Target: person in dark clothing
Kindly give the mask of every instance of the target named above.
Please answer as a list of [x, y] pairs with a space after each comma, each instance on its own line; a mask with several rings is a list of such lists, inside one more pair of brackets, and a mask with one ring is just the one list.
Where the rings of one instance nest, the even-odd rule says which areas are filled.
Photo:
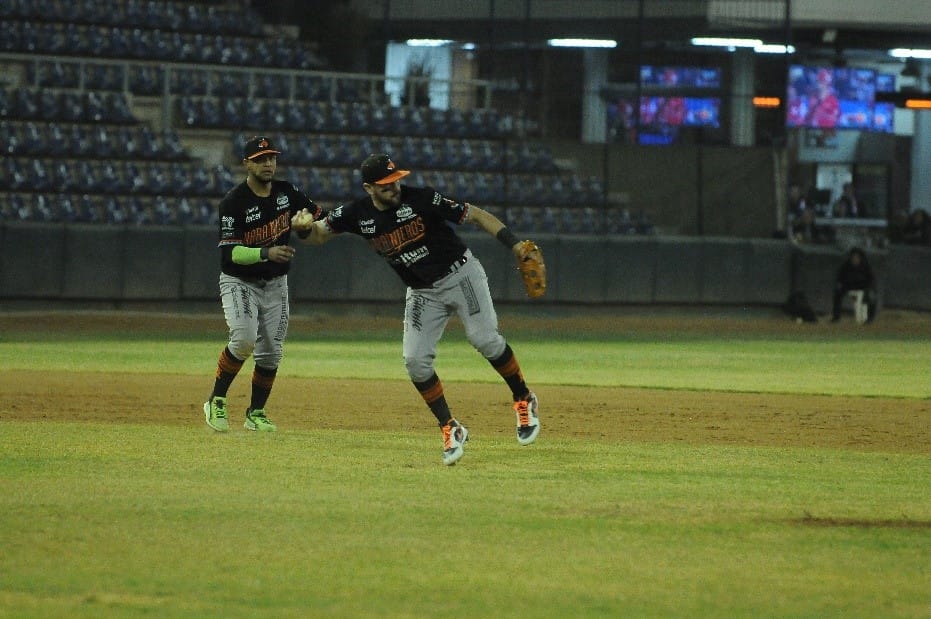
[[876, 310], [875, 276], [864, 252], [858, 248], [852, 248], [848, 254], [847, 258], [838, 270], [835, 280], [833, 300], [832, 323], [840, 320], [841, 306], [844, 296], [853, 291], [859, 291], [863, 292], [862, 301], [867, 311], [864, 321], [871, 322], [875, 318]]
[[931, 245], [931, 217], [926, 210], [917, 209], [910, 212], [906, 221], [901, 231], [902, 240], [907, 244], [920, 245]]

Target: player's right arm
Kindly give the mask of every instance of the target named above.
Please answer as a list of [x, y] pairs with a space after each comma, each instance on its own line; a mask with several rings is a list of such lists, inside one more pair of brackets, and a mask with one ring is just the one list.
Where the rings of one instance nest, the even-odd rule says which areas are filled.
[[304, 243], [315, 245], [321, 245], [335, 237], [336, 233], [328, 226], [325, 219], [315, 220], [313, 215], [306, 209], [302, 209], [293, 216], [291, 221], [292, 229], [296, 231], [299, 239]]

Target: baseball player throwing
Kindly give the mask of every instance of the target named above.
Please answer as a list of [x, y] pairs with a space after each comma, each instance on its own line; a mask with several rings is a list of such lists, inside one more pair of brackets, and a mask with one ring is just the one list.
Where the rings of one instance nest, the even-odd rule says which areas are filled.
[[289, 322], [289, 303], [287, 275], [295, 250], [289, 243], [292, 217], [299, 212], [311, 221], [321, 214], [321, 209], [302, 192], [288, 182], [273, 179], [276, 171], [278, 151], [266, 137], [254, 137], [245, 144], [242, 161], [247, 173], [246, 179], [227, 193], [219, 205], [219, 242], [221, 270], [219, 285], [225, 318], [229, 331], [229, 343], [220, 354], [212, 393], [203, 407], [207, 425], [219, 432], [229, 431], [226, 395], [231, 384], [250, 355], [254, 356], [250, 404], [245, 414], [245, 428], [255, 431], [275, 431], [276, 427], [266, 416], [265, 407], [275, 379]]
[[515, 354], [498, 330], [498, 323], [484, 268], [455, 232], [452, 226], [470, 222], [497, 238], [517, 256], [520, 243], [498, 218], [475, 206], [445, 196], [431, 188], [401, 185], [399, 181], [411, 172], [398, 168], [386, 153], [366, 157], [361, 166], [363, 186], [368, 196], [340, 206], [318, 221], [313, 210], [300, 211], [292, 220], [292, 226], [308, 244], [323, 244], [342, 232], [360, 235], [394, 269], [407, 286], [404, 322], [403, 355], [408, 375], [441, 426], [444, 443], [443, 463], [451, 466], [460, 459], [469, 434], [467, 429], [453, 417], [444, 395], [444, 388], [434, 368], [436, 347], [453, 312], [460, 317], [469, 341], [490, 363], [506, 382], [512, 393], [517, 421], [517, 441], [522, 445], [533, 443], [540, 430], [537, 398], [526, 384]]

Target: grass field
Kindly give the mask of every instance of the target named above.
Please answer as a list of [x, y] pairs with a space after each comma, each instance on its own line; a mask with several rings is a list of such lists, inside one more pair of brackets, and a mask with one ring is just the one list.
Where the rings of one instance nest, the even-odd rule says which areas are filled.
[[538, 320], [507, 316], [502, 322], [543, 405], [541, 439], [531, 447], [518, 447], [498, 408], [501, 384], [454, 327], [441, 343], [438, 370], [475, 436], [459, 466], [441, 466], [438, 434], [402, 371], [396, 320], [345, 323], [327, 318], [294, 321], [274, 399], [280, 432], [260, 437], [237, 427], [226, 436], [211, 433], [197, 415], [225, 335], [215, 316], [183, 322], [170, 318], [99, 315], [78, 319], [0, 317], [0, 383], [6, 403], [0, 422], [0, 617], [428, 617], [931, 617], [931, 318], [889, 319], [869, 331], [849, 325], [808, 327], [766, 318], [621, 316], [578, 323], [556, 316]]

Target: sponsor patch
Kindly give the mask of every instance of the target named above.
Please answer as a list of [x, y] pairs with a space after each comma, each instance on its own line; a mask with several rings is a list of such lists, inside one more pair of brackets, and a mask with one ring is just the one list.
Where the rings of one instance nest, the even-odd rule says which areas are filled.
[[404, 205], [396, 211], [396, 222], [399, 223], [409, 220], [415, 216], [413, 211], [410, 206]]

